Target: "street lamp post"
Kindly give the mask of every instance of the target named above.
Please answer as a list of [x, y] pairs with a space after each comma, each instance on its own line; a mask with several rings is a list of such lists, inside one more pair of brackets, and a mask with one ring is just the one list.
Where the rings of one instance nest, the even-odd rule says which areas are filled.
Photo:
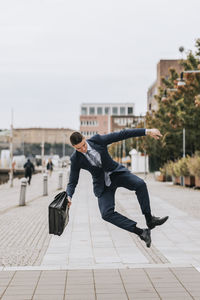
[[42, 170], [42, 175], [44, 172], [44, 130], [43, 132], [42, 138], [41, 149], [41, 156]]
[[67, 135], [64, 133], [63, 134], [63, 157], [65, 157], [65, 143]]
[[13, 108], [11, 111], [11, 125], [10, 140], [10, 187], [13, 187]]
[[111, 131], [111, 116], [108, 112], [108, 117], [107, 115], [108, 119], [107, 121], [108, 123], [108, 133], [112, 132]]
[[183, 157], [185, 157], [185, 128], [183, 128]]
[[[144, 153], [144, 173], [146, 179], [147, 171], [147, 155], [146, 150], [146, 146], [145, 144]], [[146, 117], [144, 117], [144, 128], [146, 128]]]

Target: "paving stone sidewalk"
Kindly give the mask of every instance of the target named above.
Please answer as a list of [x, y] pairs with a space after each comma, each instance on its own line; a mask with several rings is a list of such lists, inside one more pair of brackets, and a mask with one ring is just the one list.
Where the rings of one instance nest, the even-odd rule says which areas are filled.
[[[139, 299], [200, 299], [200, 222], [198, 218], [200, 211], [200, 191], [173, 186], [169, 183], [156, 183], [150, 175], [146, 179], [149, 188], [153, 213], [160, 216], [169, 214], [170, 218], [166, 224], [152, 231], [152, 246], [149, 250], [138, 237], [102, 220], [98, 208], [97, 199], [93, 196], [91, 177], [84, 171], [80, 174], [80, 179], [70, 212], [70, 221], [62, 236], [48, 236], [48, 230], [47, 207], [57, 192], [58, 172], [49, 179], [49, 196], [41, 197], [41, 178], [33, 177], [32, 185], [29, 190], [28, 202], [25, 207], [18, 207], [17, 184], [15, 190], [8, 196], [9, 189], [3, 194], [8, 199], [1, 197], [0, 212], [0, 299], [6, 300], [13, 299], [19, 300], [32, 299], [73, 300]], [[145, 227], [146, 225], [134, 193], [120, 188], [116, 194], [116, 206], [117, 210], [137, 221], [139, 226]], [[0, 186], [0, 196], [4, 187]]]
[[[73, 202], [70, 213], [70, 222], [63, 234], [59, 237], [53, 236], [50, 241], [49, 245], [41, 264], [43, 266], [57, 266], [68, 268], [114, 268], [135, 267], [136, 264], [178, 264], [199, 266], [200, 262], [200, 220], [191, 215], [188, 215], [186, 209], [182, 210], [162, 198], [164, 192], [169, 194], [173, 190], [175, 197], [183, 198], [182, 193], [185, 193], [185, 189], [182, 190], [167, 183], [162, 184], [154, 182], [151, 177], [147, 181], [150, 191], [152, 211], [156, 216], [162, 216], [169, 215], [170, 217], [166, 224], [158, 228], [152, 229], [152, 245], [150, 249], [147, 249], [143, 241], [133, 234], [123, 230], [107, 222], [103, 221], [100, 215], [97, 201], [93, 194], [91, 179], [87, 172], [83, 171], [80, 176], [80, 180], [76, 193], [73, 198]], [[126, 189], [120, 188], [116, 194], [117, 203], [116, 208], [119, 211], [138, 222], [138, 226], [143, 228], [146, 227], [144, 216], [142, 214], [138, 202], [134, 193]], [[154, 194], [151, 190], [154, 183], [160, 191], [160, 196]], [[196, 191], [190, 190], [191, 196], [200, 198], [200, 192]], [[193, 204], [191, 200], [188, 204], [189, 208]], [[172, 201], [176, 202], [176, 198]]]
[[192, 267], [188, 268], [146, 268], [103, 270], [78, 270], [46, 271], [6, 271], [0, 272], [0, 299], [5, 300], [95, 300], [152, 300], [161, 299], [166, 300], [191, 299], [200, 300], [200, 273]]
[[[33, 176], [30, 186], [27, 186], [26, 201], [26, 206], [19, 206], [20, 184], [20, 180], [16, 179], [14, 181], [14, 187], [10, 189], [9, 184], [7, 184], [0, 186], [0, 266], [25, 266], [40, 265], [51, 238], [48, 232], [48, 204], [52, 201], [55, 194], [59, 192], [57, 189], [58, 185], [58, 175], [59, 171], [54, 171], [51, 177], [48, 177], [48, 188], [49, 196], [42, 196], [43, 192], [43, 174], [37, 174]], [[66, 170], [64, 170], [63, 182], [63, 186], [66, 185]]]

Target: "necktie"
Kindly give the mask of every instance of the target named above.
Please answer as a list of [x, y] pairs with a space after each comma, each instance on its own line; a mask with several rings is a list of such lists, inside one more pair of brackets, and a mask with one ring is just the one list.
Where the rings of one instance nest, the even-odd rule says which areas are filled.
[[[87, 153], [88, 156], [92, 165], [94, 165], [100, 168], [102, 167], [101, 160], [101, 158], [96, 156], [98, 155], [96, 154], [95, 156], [94, 152], [93, 154], [91, 150], [88, 150]], [[104, 174], [105, 182], [106, 186], [110, 186], [111, 182], [110, 178], [109, 174], [110, 175], [108, 172], [104, 172]]]
[[87, 154], [92, 162], [94, 163], [92, 164], [98, 167], [101, 167], [101, 163], [99, 159], [94, 155], [93, 154], [91, 150], [89, 150], [88, 149]]

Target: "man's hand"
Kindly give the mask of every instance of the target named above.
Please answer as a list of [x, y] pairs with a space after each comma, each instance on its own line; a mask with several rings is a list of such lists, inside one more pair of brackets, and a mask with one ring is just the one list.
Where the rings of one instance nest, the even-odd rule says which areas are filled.
[[154, 128], [152, 129], [148, 129], [146, 130], [146, 134], [154, 138], [155, 139], [160, 139], [158, 138], [162, 137], [162, 135], [158, 129]]
[[68, 205], [69, 209], [72, 203], [71, 197], [68, 196]]

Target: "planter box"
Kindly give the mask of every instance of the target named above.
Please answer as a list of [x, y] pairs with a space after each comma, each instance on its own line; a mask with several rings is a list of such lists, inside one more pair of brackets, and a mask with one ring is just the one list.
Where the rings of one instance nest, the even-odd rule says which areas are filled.
[[195, 187], [200, 188], [200, 177], [196, 176], [195, 177]]
[[171, 183], [172, 179], [172, 176], [168, 175], [166, 177], [166, 181], [170, 181]]
[[173, 183], [177, 185], [180, 185], [181, 183], [181, 177], [173, 177]]
[[184, 176], [184, 180], [185, 186], [190, 187], [196, 186], [195, 185], [195, 177], [193, 176]]
[[166, 181], [166, 177], [164, 175], [160, 174], [159, 176], [156, 176], [156, 180], [162, 182]]
[[161, 181], [162, 182], [166, 180], [165, 176], [163, 174], [162, 175], [160, 171], [156, 171], [155, 173], [154, 171], [155, 180], [157, 181]]

